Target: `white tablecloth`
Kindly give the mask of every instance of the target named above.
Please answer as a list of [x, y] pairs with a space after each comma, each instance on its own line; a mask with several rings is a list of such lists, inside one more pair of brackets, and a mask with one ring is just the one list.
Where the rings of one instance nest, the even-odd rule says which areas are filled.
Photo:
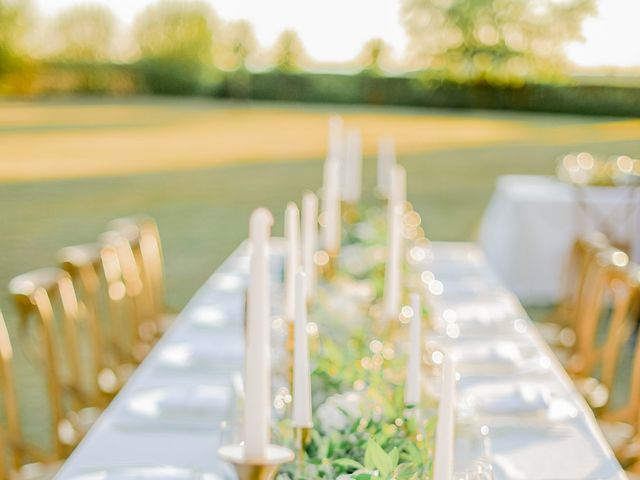
[[594, 230], [602, 231], [616, 241], [630, 246], [634, 259], [640, 259], [640, 189], [627, 187], [575, 187], [548, 176], [508, 175], [499, 178], [492, 198], [483, 218], [479, 237], [479, 241], [492, 267], [505, 283], [527, 305], [542, 305], [554, 303], [560, 298], [562, 271], [567, 261], [572, 244], [579, 235]]
[[[220, 405], [195, 422], [193, 418], [165, 418], [152, 422], [132, 415], [132, 400], [155, 389], [170, 388], [183, 393], [195, 388], [228, 384], [233, 368], [230, 363], [242, 364], [242, 352], [236, 347], [242, 340], [242, 316], [248, 264], [245, 247], [240, 247], [198, 292], [173, 325], [67, 461], [56, 478], [70, 480], [79, 474], [117, 467], [139, 467], [163, 465], [193, 469], [225, 476], [230, 470], [219, 461], [216, 452], [222, 436], [219, 420], [230, 413]], [[442, 285], [442, 294], [432, 297], [432, 314], [437, 330], [430, 335], [442, 341], [458, 342], [438, 330], [438, 318], [447, 317], [446, 310], [455, 310], [462, 317], [461, 301], [483, 312], [480, 341], [486, 344], [500, 340], [516, 341], [546, 360], [548, 368], [533, 374], [537, 380], [546, 382], [563, 395], [577, 411], [575, 416], [558, 424], [532, 424], [531, 420], [515, 418], [497, 423], [483, 420], [490, 428], [491, 453], [487, 461], [494, 465], [495, 478], [514, 480], [622, 479], [624, 475], [596, 426], [595, 420], [562, 369], [552, 358], [515, 298], [505, 290], [488, 268], [482, 252], [473, 244], [434, 244], [433, 248], [425, 252], [420, 269], [430, 269]], [[173, 353], [185, 344], [199, 352], [213, 350], [226, 361], [217, 364], [203, 364], [182, 369], [166, 366], [167, 352]], [[494, 377], [463, 374], [459, 383], [458, 396], [462, 397], [483, 382], [490, 385]], [[497, 303], [510, 306], [509, 313], [518, 317], [516, 328], [504, 329], [505, 324], [487, 305]], [[468, 445], [459, 438], [456, 447], [456, 464], [464, 466], [477, 458], [468, 458]], [[501, 377], [502, 382], [514, 382], [528, 374]], [[280, 269], [277, 264], [273, 270], [274, 284], [281, 281]], [[195, 398], [190, 400], [192, 406], [199, 401]]]

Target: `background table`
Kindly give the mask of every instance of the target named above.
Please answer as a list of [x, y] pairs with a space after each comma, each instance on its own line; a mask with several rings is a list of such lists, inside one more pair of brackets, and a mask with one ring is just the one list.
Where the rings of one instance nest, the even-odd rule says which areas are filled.
[[493, 196], [485, 213], [480, 230], [479, 241], [492, 267], [510, 289], [527, 305], [544, 305], [554, 303], [559, 299], [562, 272], [567, 261], [572, 244], [579, 235], [594, 230], [602, 231], [614, 240], [629, 246], [635, 259], [640, 259], [640, 188], [620, 187], [576, 187], [546, 176], [508, 175], [499, 178]]
[[[198, 422], [176, 419], [159, 419], [155, 422], [142, 420], [131, 415], [132, 406], [140, 394], [158, 388], [177, 388], [185, 391], [202, 386], [229, 385], [231, 373], [242, 365], [242, 323], [248, 264], [246, 248], [242, 245], [202, 287], [64, 465], [57, 479], [69, 480], [78, 474], [117, 467], [174, 466], [227, 475], [230, 470], [218, 460], [216, 450], [222, 439], [219, 421], [229, 414], [229, 409], [221, 405], [216, 413], [218, 420], [202, 420]], [[498, 425], [489, 422], [491, 447], [489, 462], [494, 465], [496, 480], [543, 479], [623, 479], [624, 474], [598, 430], [594, 418], [566, 375], [547, 349], [516, 299], [490, 270], [480, 249], [472, 244], [436, 243], [416, 256], [421, 259], [416, 268], [431, 271], [443, 288], [430, 300], [435, 330], [430, 336], [445, 341], [440, 322], [448, 309], [460, 312], [461, 299], [477, 314], [480, 310], [486, 314], [481, 318], [482, 342], [512, 339], [525, 344], [546, 360], [547, 368], [535, 375], [564, 393], [576, 410], [575, 417], [558, 425], [533, 425], [528, 421], [516, 418], [506, 424]], [[167, 352], [184, 345], [192, 348], [210, 350], [221, 358], [222, 365], [205, 368], [169, 368], [164, 362]], [[484, 306], [488, 296], [507, 306], [517, 328], [503, 331], [503, 322]], [[274, 296], [279, 297], [282, 275], [281, 241], [273, 246], [277, 254], [272, 266]], [[457, 394], [464, 395], [470, 385], [495, 381], [485, 376], [475, 377], [462, 374]], [[466, 457], [466, 444], [456, 443], [456, 463], [463, 465], [475, 459]], [[505, 377], [502, 382], [516, 381], [518, 377]], [[279, 312], [278, 302], [273, 303], [274, 314]]]

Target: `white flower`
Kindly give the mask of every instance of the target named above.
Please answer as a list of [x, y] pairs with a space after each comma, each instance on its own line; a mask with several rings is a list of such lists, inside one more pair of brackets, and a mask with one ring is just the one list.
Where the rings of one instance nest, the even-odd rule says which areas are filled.
[[357, 418], [361, 415], [361, 404], [362, 400], [360, 394], [353, 392], [348, 392], [344, 394], [337, 394], [330, 397], [318, 408], [316, 415], [319, 421], [321, 430], [325, 432], [336, 430], [340, 431], [345, 429]]

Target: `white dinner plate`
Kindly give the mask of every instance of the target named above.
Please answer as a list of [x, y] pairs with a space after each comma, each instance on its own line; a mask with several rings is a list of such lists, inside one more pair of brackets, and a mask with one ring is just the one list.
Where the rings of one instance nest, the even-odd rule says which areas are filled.
[[145, 480], [150, 479], [165, 480], [220, 480], [221, 477], [214, 474], [199, 472], [189, 469], [167, 466], [151, 466], [149, 467], [126, 467], [110, 468], [84, 473], [70, 477], [69, 480]]
[[245, 348], [243, 338], [239, 335], [224, 338], [214, 344], [206, 345], [201, 343], [197, 344], [187, 343], [189, 342], [170, 344], [162, 348], [158, 355], [158, 363], [163, 366], [174, 369], [197, 369], [211, 371], [217, 371], [228, 372], [241, 366]]
[[231, 397], [230, 388], [226, 385], [211, 385], [185, 386], [176, 385], [168, 388], [164, 387], [142, 389], [131, 394], [125, 406], [125, 414], [119, 418], [121, 426], [127, 428], [187, 428], [216, 429], [220, 421], [227, 413]]

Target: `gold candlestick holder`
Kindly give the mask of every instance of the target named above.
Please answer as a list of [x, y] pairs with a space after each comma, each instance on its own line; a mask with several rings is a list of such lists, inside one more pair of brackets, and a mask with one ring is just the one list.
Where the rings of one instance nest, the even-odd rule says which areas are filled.
[[341, 204], [341, 209], [342, 217], [345, 223], [349, 225], [356, 223], [359, 219], [359, 214], [357, 204], [342, 201]]
[[295, 339], [295, 327], [293, 319], [287, 321], [287, 338], [286, 342], [287, 360], [288, 363], [287, 368], [287, 379], [289, 388], [289, 392], [293, 392], [294, 359]]
[[236, 471], [239, 480], [272, 480], [277, 473], [281, 465], [293, 461], [295, 457], [294, 452], [288, 448], [276, 445], [268, 445], [265, 454], [264, 458], [258, 459], [246, 458], [244, 445], [240, 444], [232, 444], [221, 447], [218, 451], [220, 459], [233, 465]]
[[297, 469], [299, 474], [302, 474], [304, 468], [305, 456], [305, 447], [311, 442], [311, 437], [312, 427], [295, 427], [294, 429], [295, 443], [297, 452], [296, 453]]
[[336, 275], [337, 267], [337, 252], [330, 252], [323, 250], [319, 250], [314, 256], [314, 260], [317, 266], [319, 267], [321, 275], [323, 276], [325, 280], [330, 280]]

